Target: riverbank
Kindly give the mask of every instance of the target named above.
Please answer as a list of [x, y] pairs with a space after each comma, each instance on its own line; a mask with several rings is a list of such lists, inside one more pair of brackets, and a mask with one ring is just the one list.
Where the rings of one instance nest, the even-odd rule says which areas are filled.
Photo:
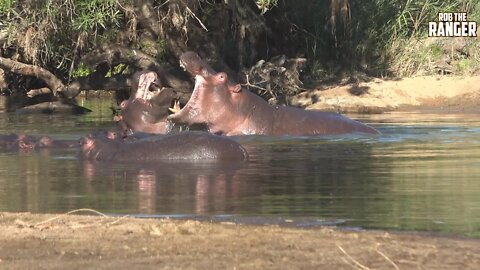
[[257, 226], [215, 223], [186, 220], [121, 218], [97, 216], [62, 215], [19, 213], [4, 213], [0, 214], [0, 269], [7, 269], [477, 269], [480, 264], [480, 239], [462, 239], [404, 233], [393, 233], [378, 231], [345, 231], [329, 228], [307, 229], [288, 228], [275, 226]]
[[[409, 77], [393, 79], [363, 78], [351, 83], [333, 84], [324, 84], [312, 89], [288, 98], [289, 104], [309, 109], [313, 109], [343, 113], [380, 113], [394, 111], [416, 111], [432, 113], [480, 113], [480, 74], [467, 76], [427, 76]], [[111, 92], [98, 91], [88, 94], [88, 97], [96, 97], [109, 99], [113, 97]], [[7, 97], [0, 96], [0, 112], [5, 111], [8, 105]], [[79, 98], [84, 99], [87, 95], [81, 94]]]
[[391, 79], [365, 78], [356, 82], [339, 85], [321, 86], [311, 91], [305, 92], [291, 98], [291, 104], [309, 109], [315, 109], [333, 111], [344, 113], [379, 113], [391, 111], [419, 111], [445, 113], [480, 113], [480, 74], [469, 76], [426, 76]]

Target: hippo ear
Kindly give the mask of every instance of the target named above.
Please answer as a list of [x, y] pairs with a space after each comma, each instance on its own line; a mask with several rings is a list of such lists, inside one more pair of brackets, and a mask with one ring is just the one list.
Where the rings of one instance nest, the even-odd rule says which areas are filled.
[[235, 93], [239, 93], [242, 89], [240, 84], [235, 84], [237, 85], [233, 85], [229, 86], [230, 91]]

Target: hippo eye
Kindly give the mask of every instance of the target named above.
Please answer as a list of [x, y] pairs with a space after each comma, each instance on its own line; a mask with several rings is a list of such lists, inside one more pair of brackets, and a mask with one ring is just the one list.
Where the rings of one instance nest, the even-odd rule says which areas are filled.
[[218, 73], [217, 76], [217, 80], [222, 83], [226, 81], [227, 80], [227, 76], [226, 73], [222, 72], [220, 73]]

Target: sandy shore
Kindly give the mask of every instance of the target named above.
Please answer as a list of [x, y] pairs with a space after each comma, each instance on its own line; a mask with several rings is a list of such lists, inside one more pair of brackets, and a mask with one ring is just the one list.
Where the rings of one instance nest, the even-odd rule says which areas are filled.
[[291, 99], [292, 105], [302, 106], [308, 109], [314, 109], [336, 111], [346, 113], [379, 113], [389, 111], [422, 111], [446, 113], [452, 112], [457, 113], [480, 113], [480, 74], [470, 76], [427, 76], [392, 79], [384, 79], [372, 78], [364, 81], [329, 87], [321, 87], [315, 90], [299, 94]]
[[478, 269], [480, 262], [480, 239], [464, 239], [403, 233], [393, 233], [374, 231], [351, 232], [328, 228], [306, 229], [287, 228], [275, 226], [257, 226], [215, 223], [184, 220], [120, 218], [96, 216], [62, 215], [19, 213], [0, 213], [0, 269]]

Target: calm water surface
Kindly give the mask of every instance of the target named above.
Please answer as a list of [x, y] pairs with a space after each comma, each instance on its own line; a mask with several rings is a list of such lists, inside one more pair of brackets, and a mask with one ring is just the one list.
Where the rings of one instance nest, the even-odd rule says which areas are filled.
[[[376, 137], [348, 136], [323, 138], [247, 137], [235, 138], [249, 150], [250, 161], [242, 163], [161, 163], [156, 165], [95, 163], [78, 160], [74, 150], [34, 153], [0, 153], [0, 211], [63, 212], [80, 208], [92, 208], [108, 214], [122, 214], [189, 217], [198, 216], [209, 218], [251, 222], [293, 222], [299, 226], [334, 225], [349, 227], [433, 231], [480, 237], [480, 114], [452, 115], [409, 113], [408, 112], [355, 117], [379, 129], [383, 134]], [[34, 135], [47, 134], [60, 139], [79, 138], [89, 132], [113, 127], [109, 103], [85, 104], [96, 112], [85, 116], [46, 116], [3, 114], [0, 118], [0, 133], [23, 132]]]

